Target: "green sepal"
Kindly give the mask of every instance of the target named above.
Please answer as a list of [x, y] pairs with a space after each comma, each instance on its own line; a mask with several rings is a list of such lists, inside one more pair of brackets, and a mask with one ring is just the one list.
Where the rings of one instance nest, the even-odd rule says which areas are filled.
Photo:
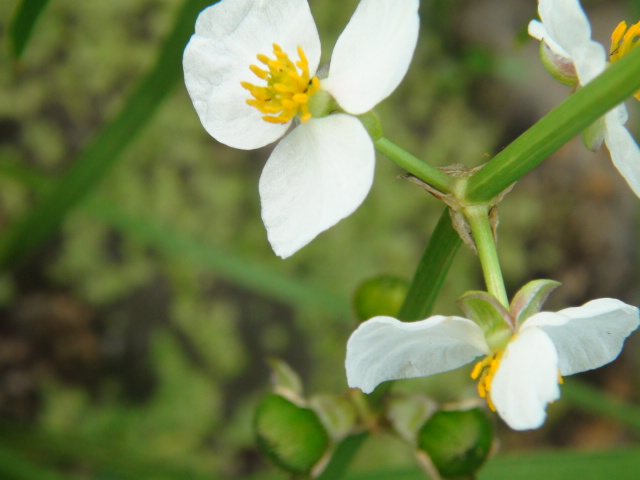
[[302, 382], [298, 374], [284, 361], [274, 357], [270, 357], [268, 362], [272, 372], [272, 382], [276, 391], [289, 398], [292, 397], [302, 397], [303, 393], [303, 387]]
[[327, 116], [338, 109], [338, 105], [334, 98], [327, 92], [323, 90], [319, 90], [310, 97], [308, 103], [309, 111], [313, 118], [319, 118]]
[[539, 312], [548, 297], [561, 283], [553, 280], [542, 279], [532, 281], [523, 286], [515, 295], [512, 300], [510, 306], [511, 315], [515, 320], [517, 326], [531, 316]]
[[269, 394], [261, 401], [256, 410], [254, 421], [257, 445], [264, 454], [274, 463], [288, 472], [298, 474], [308, 474], [312, 469], [323, 457], [329, 445], [329, 437], [326, 431], [315, 412], [309, 408], [299, 407], [287, 399], [277, 394]]
[[493, 428], [490, 421], [481, 409], [475, 408], [462, 411], [439, 411], [432, 415], [420, 430], [418, 436], [418, 448], [427, 455], [442, 477], [446, 479], [475, 479], [475, 474], [485, 462], [490, 453], [493, 441]]
[[361, 321], [377, 316], [386, 316], [397, 317], [400, 310], [406, 297], [408, 289], [407, 282], [397, 277], [389, 275], [383, 275], [368, 280], [359, 285], [354, 294], [353, 303], [356, 316]]
[[487, 292], [477, 291], [465, 293], [457, 302], [467, 317], [476, 323], [482, 328], [488, 345], [492, 350], [499, 349], [505, 346], [513, 330], [513, 320], [510, 314], [500, 302], [493, 296]]
[[604, 117], [600, 117], [599, 119], [594, 122], [582, 131], [582, 139], [585, 146], [591, 151], [596, 152], [601, 146], [603, 142], [605, 133], [605, 126]]
[[356, 421], [356, 411], [354, 406], [342, 396], [331, 394], [319, 394], [309, 398], [309, 406], [314, 410], [333, 441], [339, 441], [346, 437], [352, 430]]
[[394, 430], [398, 435], [411, 444], [417, 444], [417, 434], [431, 415], [437, 410], [438, 406], [436, 402], [425, 395], [417, 393], [409, 395], [397, 396], [391, 397], [387, 403], [386, 416]]
[[554, 53], [543, 40], [540, 44], [540, 57], [544, 67], [556, 80], [565, 85], [572, 87], [578, 84], [579, 79], [575, 67], [574, 63], [570, 60]]
[[372, 110], [358, 116], [361, 122], [367, 131], [369, 135], [374, 142], [384, 137], [382, 125], [379, 115], [374, 111]]

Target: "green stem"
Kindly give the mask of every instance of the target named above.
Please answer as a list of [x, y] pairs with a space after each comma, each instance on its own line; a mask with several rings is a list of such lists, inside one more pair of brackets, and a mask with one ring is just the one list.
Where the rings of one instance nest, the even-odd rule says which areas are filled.
[[493, 234], [488, 215], [488, 206], [484, 205], [466, 207], [463, 212], [469, 223], [474, 238], [483, 272], [484, 277], [488, 292], [501, 302], [504, 306], [508, 308], [509, 304], [499, 262], [496, 245]]
[[471, 203], [483, 203], [489, 201], [510, 185], [527, 173], [608, 111], [625, 100], [640, 88], [640, 48], [633, 50], [613, 64], [594, 80], [570, 96], [499, 153], [480, 170], [469, 179], [466, 194], [467, 201]]
[[444, 193], [450, 193], [452, 185], [451, 177], [444, 172], [426, 163], [395, 144], [383, 137], [374, 142], [375, 147], [377, 151], [383, 154], [399, 166], [416, 177], [420, 179], [436, 189]]

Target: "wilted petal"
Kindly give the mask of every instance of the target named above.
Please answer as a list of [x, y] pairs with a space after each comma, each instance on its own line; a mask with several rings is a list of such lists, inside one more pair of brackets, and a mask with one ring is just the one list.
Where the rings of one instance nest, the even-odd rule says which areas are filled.
[[626, 108], [623, 104], [605, 115], [605, 142], [610, 153], [613, 164], [624, 178], [637, 197], [640, 197], [640, 151], [637, 144], [629, 132], [624, 126], [627, 118]]
[[616, 359], [622, 348], [625, 338], [638, 327], [640, 320], [638, 309], [615, 299], [604, 298], [591, 301], [580, 307], [568, 308], [555, 313], [543, 312], [533, 316], [524, 323], [523, 328], [538, 327], [542, 328], [555, 344], [559, 359], [559, 370], [562, 375], [568, 375], [600, 367]]
[[581, 84], [585, 85], [604, 70], [606, 63], [606, 54], [602, 45], [591, 40], [591, 28], [588, 20], [578, 0], [540, 0], [538, 11], [543, 24], [550, 38], [558, 44], [573, 60]]
[[347, 114], [336, 114], [317, 119], [312, 119], [296, 128], [277, 145], [264, 168], [259, 185], [262, 208], [262, 216], [271, 245], [277, 255], [286, 258], [308, 243], [319, 234], [353, 212], [364, 200], [372, 184], [374, 171], [375, 155], [371, 139], [358, 119]]
[[417, 42], [419, 26], [418, 8], [419, 0], [361, 0], [353, 16], [338, 40], [332, 55], [328, 78], [322, 81], [322, 87], [333, 95], [344, 110], [356, 115], [367, 112], [393, 92], [407, 72]]
[[317, 30], [306, 0], [224, 0], [202, 11], [197, 20], [196, 29], [184, 52], [183, 63], [186, 86], [201, 121], [207, 132], [219, 141], [234, 148], [251, 149], [266, 145], [280, 138], [286, 131], [289, 125], [272, 124], [262, 120], [262, 113], [244, 102], [251, 96], [240, 84], [241, 80], [256, 84], [263, 82], [250, 71], [249, 66], [258, 63], [256, 55], [261, 53], [271, 57], [274, 43], [278, 43], [294, 62], [298, 60], [297, 47], [302, 46], [309, 61], [311, 73], [315, 72], [320, 59], [320, 43]]
[[470, 362], [479, 355], [485, 355], [489, 353], [482, 331], [475, 323], [465, 318], [456, 317], [435, 316], [418, 322], [402, 322], [390, 317], [375, 317], [361, 324], [351, 336], [347, 344], [346, 371], [349, 386], [359, 388], [366, 393], [370, 393], [380, 383], [389, 380], [425, 376], [454, 369]]
[[548, 403], [559, 398], [558, 375], [558, 357], [552, 341], [540, 328], [530, 328], [520, 332], [508, 345], [504, 352], [501, 362], [491, 384], [490, 395], [498, 413], [509, 426], [516, 430], [522, 430], [538, 428], [543, 424], [546, 415], [545, 410]]

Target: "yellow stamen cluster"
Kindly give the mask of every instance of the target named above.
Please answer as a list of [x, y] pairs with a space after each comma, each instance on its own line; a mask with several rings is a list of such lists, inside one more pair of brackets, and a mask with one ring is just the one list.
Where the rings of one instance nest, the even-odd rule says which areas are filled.
[[[610, 52], [609, 54], [611, 63], [617, 61], [638, 45], [640, 38], [640, 21], [629, 28], [627, 28], [627, 22], [621, 21], [612, 34], [611, 39], [612, 40]], [[633, 96], [638, 100], [640, 100], [640, 91], [637, 91]]]
[[476, 364], [471, 374], [471, 378], [474, 380], [478, 379], [478, 392], [481, 398], [486, 398], [488, 405], [492, 411], [496, 410], [490, 396], [491, 384], [493, 379], [502, 359], [503, 351], [500, 351], [486, 357]]
[[300, 60], [294, 63], [278, 44], [273, 44], [273, 53], [275, 58], [271, 59], [262, 53], [256, 57], [267, 69], [253, 65], [249, 67], [254, 74], [267, 82], [265, 86], [257, 86], [247, 82], [241, 82], [242, 87], [248, 90], [253, 98], [247, 99], [246, 103], [256, 108], [265, 115], [261, 118], [268, 122], [282, 124], [289, 122], [297, 114], [302, 122], [306, 122], [312, 116], [309, 110], [308, 100], [320, 89], [320, 82], [317, 76], [310, 77], [308, 61], [302, 48], [298, 46], [297, 50]]

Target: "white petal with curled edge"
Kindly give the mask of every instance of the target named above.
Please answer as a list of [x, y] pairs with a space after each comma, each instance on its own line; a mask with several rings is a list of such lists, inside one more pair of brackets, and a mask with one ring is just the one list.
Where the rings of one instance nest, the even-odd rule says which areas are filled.
[[371, 110], [374, 106], [392, 93], [404, 77], [409, 67], [417, 41], [419, 27], [418, 0], [361, 0], [353, 16], [338, 40], [332, 55], [328, 77], [322, 81], [322, 88], [332, 94], [343, 109], [353, 114], [361, 114]]
[[620, 105], [605, 115], [605, 142], [610, 153], [612, 161], [615, 166], [626, 181], [636, 196], [640, 197], [640, 149], [628, 130], [624, 127], [627, 117], [627, 113], [624, 105]]
[[347, 114], [336, 114], [321, 118], [313, 118], [296, 128], [277, 145], [264, 168], [259, 185], [262, 208], [262, 216], [270, 242], [275, 253], [283, 258], [290, 256], [322, 232], [350, 214], [362, 203], [369, 191], [373, 181], [375, 158], [373, 144], [368, 134], [358, 119]]
[[590, 24], [578, 0], [540, 0], [538, 10], [545, 28], [550, 37], [563, 49], [569, 54], [573, 61], [581, 84], [585, 85], [604, 70], [606, 63], [606, 54], [602, 45], [591, 40], [591, 29]]
[[366, 393], [370, 393], [376, 386], [384, 381], [425, 376], [455, 369], [470, 362], [478, 356], [488, 354], [489, 350], [480, 327], [470, 320], [460, 317], [434, 316], [422, 321], [412, 322], [402, 322], [390, 317], [375, 317], [363, 323], [353, 332], [347, 344], [346, 369], [349, 386], [359, 388]]
[[548, 403], [559, 398], [558, 375], [558, 357], [552, 341], [540, 328], [530, 328], [520, 332], [508, 345], [504, 352], [501, 362], [491, 384], [490, 395], [497, 412], [510, 427], [516, 430], [524, 430], [537, 428], [542, 425], [546, 416], [545, 410]]
[[624, 340], [638, 327], [640, 320], [638, 309], [615, 299], [604, 298], [591, 301], [582, 306], [561, 310], [557, 314], [544, 312], [532, 316], [523, 324], [523, 328], [534, 327], [542, 328], [555, 344], [559, 359], [558, 367], [562, 375], [568, 375], [600, 367], [616, 359], [622, 348]]
[[251, 97], [248, 91], [241, 86], [240, 82], [245, 81], [258, 85], [265, 83], [249, 70], [251, 63], [260, 65], [255, 56], [261, 53], [272, 57], [273, 43], [279, 44], [292, 60], [298, 61], [297, 46], [302, 46], [309, 61], [310, 74], [314, 74], [320, 60], [320, 42], [317, 30], [306, 0], [223, 0], [201, 12], [196, 23], [196, 33], [191, 38], [184, 52], [183, 65], [187, 89], [201, 121], [208, 133], [222, 143], [235, 148], [246, 149], [258, 148], [273, 142], [285, 133], [289, 125], [281, 125], [265, 122], [257, 109], [246, 104], [246, 100]]
[[532, 37], [540, 41], [544, 41], [554, 54], [561, 56], [565, 59], [570, 60], [569, 54], [559, 45], [555, 41], [547, 32], [544, 26], [541, 22], [536, 20], [532, 20], [528, 25], [528, 34]]

